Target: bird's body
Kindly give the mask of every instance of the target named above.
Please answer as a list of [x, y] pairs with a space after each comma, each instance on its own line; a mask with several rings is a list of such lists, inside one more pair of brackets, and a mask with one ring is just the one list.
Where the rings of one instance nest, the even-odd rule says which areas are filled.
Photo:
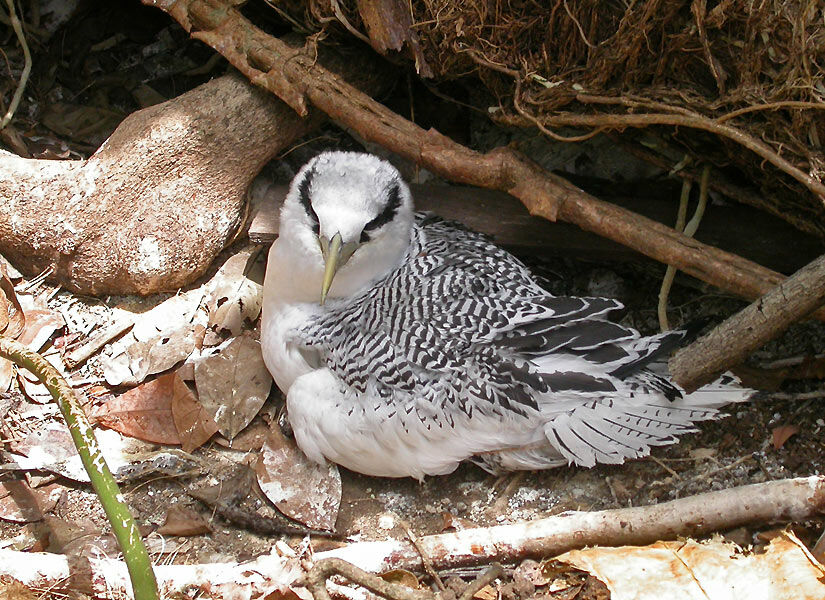
[[270, 251], [264, 294], [262, 347], [266, 363], [286, 397], [289, 419], [300, 448], [315, 461], [327, 459], [366, 474], [391, 477], [448, 474], [463, 460], [472, 460], [489, 469], [539, 469], [571, 464], [619, 463], [649, 453], [650, 447], [674, 442], [677, 435], [693, 430], [693, 422], [718, 417], [717, 406], [746, 399], [749, 393], [727, 377], [688, 396], [646, 367], [659, 352], [683, 337], [680, 331], [644, 338], [634, 330], [608, 321], [605, 314], [622, 306], [612, 299], [553, 296], [539, 286], [523, 263], [478, 234], [426, 214], [413, 215], [409, 191], [394, 168], [373, 156], [350, 153], [327, 153], [315, 158], [297, 174], [281, 214], [281, 235]]

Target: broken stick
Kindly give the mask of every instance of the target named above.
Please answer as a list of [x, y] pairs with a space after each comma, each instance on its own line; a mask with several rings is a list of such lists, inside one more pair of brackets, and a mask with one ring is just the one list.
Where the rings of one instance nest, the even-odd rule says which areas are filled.
[[807, 265], [782, 283], [738, 313], [729, 318], [706, 335], [676, 353], [669, 361], [669, 370], [674, 380], [688, 392], [712, 381], [722, 372], [742, 362], [750, 353], [781, 333], [794, 322], [803, 318], [825, 302], [825, 254]]
[[[757, 484], [708, 493], [650, 506], [593, 512], [570, 512], [534, 521], [421, 537], [420, 542], [439, 569], [485, 564], [495, 561], [510, 562], [527, 557], [552, 557], [565, 551], [590, 545], [640, 545], [681, 536], [701, 535], [746, 525], [801, 521], [820, 516], [825, 508], [825, 477], [815, 476]], [[223, 589], [233, 596], [263, 597], [294, 584], [303, 573], [298, 559], [273, 554], [261, 556], [251, 562], [202, 565], [157, 565], [156, 572], [162, 597], [177, 595], [188, 589], [207, 587], [217, 597]], [[400, 568], [416, 570], [422, 569], [421, 556], [407, 539], [355, 543], [333, 550], [315, 554], [314, 559], [339, 558], [372, 573]], [[27, 585], [56, 590], [67, 590], [70, 570], [66, 555], [24, 552], [0, 549], [0, 577], [9, 576]], [[112, 598], [127, 588], [126, 573], [122, 562], [110, 559], [90, 559], [88, 576], [92, 595]]]

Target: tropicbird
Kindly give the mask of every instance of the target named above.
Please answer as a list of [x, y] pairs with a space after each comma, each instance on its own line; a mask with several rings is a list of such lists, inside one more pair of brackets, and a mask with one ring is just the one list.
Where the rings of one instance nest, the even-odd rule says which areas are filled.
[[607, 313], [623, 307], [614, 298], [551, 296], [520, 261], [479, 234], [426, 213], [415, 213], [410, 191], [393, 165], [367, 153], [324, 152], [311, 160], [297, 172], [281, 209], [280, 232], [269, 253], [264, 289], [261, 341], [264, 361], [286, 398], [287, 414], [298, 445], [308, 457], [320, 463], [327, 459], [363, 474], [392, 477], [450, 474], [465, 459], [492, 471], [549, 468], [569, 464], [589, 467], [647, 455], [652, 447], [673, 443], [680, 434], [695, 431], [694, 422], [721, 417], [718, 407], [747, 399], [752, 394], [729, 374], [689, 395], [652, 368], [662, 353], [685, 337], [681, 330], [645, 337], [633, 329], [607, 320]]

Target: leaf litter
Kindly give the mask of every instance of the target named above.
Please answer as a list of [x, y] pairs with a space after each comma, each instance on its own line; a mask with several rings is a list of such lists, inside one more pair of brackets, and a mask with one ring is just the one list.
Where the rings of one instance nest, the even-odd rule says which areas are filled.
[[[644, 486], [633, 481], [634, 473], [649, 471], [651, 466], [655, 471], [656, 467], [645, 460], [622, 466], [621, 474], [615, 469], [611, 470], [605, 467], [589, 472], [559, 470], [552, 473], [541, 473], [529, 476], [537, 481], [538, 488], [547, 491], [540, 496], [542, 506], [529, 507], [522, 510], [521, 504], [508, 515], [493, 515], [490, 511], [495, 494], [489, 491], [495, 487], [493, 481], [485, 479], [485, 475], [470, 467], [462, 468], [461, 472], [451, 479], [438, 478], [429, 480], [422, 485], [412, 482], [393, 480], [375, 480], [347, 474], [347, 482], [351, 487], [347, 501], [349, 515], [339, 519], [339, 528], [349, 532], [363, 530], [366, 536], [386, 536], [392, 533], [371, 526], [371, 517], [381, 513], [381, 506], [394, 510], [406, 518], [410, 517], [419, 519], [419, 523], [426, 523], [428, 518], [437, 519], [434, 525], [418, 525], [422, 527], [434, 527], [430, 530], [437, 531], [447, 523], [454, 527], [463, 522], [458, 519], [447, 519], [446, 514], [457, 514], [482, 524], [492, 518], [510, 520], [538, 511], [547, 510], [557, 506], [573, 506], [583, 505], [590, 506], [604, 506], [604, 498], [610, 498], [606, 489], [598, 493], [589, 484], [583, 483], [595, 475], [603, 485], [605, 473], [609, 473], [613, 480], [628, 473], [627, 486], [632, 499], [638, 495], [634, 490], [646, 487], [660, 492], [668, 488], [648, 477]], [[140, 327], [134, 341], [141, 343], [138, 338], [142, 337], [144, 342], [166, 336], [168, 341], [157, 346], [168, 346], [175, 351], [162, 356], [157, 364], [161, 364], [161, 359], [172, 365], [166, 371], [183, 363], [189, 363], [190, 379], [195, 378], [196, 365], [204, 360], [223, 354], [234, 343], [240, 344], [235, 337], [223, 338], [233, 333], [230, 327], [217, 325], [233, 322], [232, 319], [211, 318], [208, 306], [219, 308], [226, 306], [230, 300], [223, 300], [226, 296], [225, 290], [220, 292], [221, 296], [217, 300], [211, 295], [208, 282], [195, 291], [199, 296], [194, 312], [179, 311], [180, 318], [187, 319], [186, 327], [175, 328], [169, 312], [164, 317], [161, 310], [145, 322], [146, 329], [142, 333]], [[150, 444], [142, 443], [124, 454], [121, 466], [116, 469], [119, 473], [135, 476], [160, 475], [164, 476], [171, 473], [177, 477], [187, 469], [196, 470], [200, 475], [200, 479], [214, 477], [216, 466], [219, 462], [225, 467], [227, 462], [245, 460], [249, 457], [234, 451], [242, 445], [234, 445], [243, 435], [239, 433], [233, 440], [232, 450], [227, 453], [221, 450], [216, 451], [215, 446], [202, 448], [196, 452], [202, 459], [199, 464], [184, 454], [171, 451], [153, 453], [154, 447]], [[287, 478], [283, 484], [276, 478], [281, 476], [276, 469], [266, 469], [265, 460], [274, 466], [273, 453], [282, 451], [274, 444], [270, 444], [268, 439], [266, 449], [261, 452], [256, 466], [258, 483], [262, 489], [267, 488], [271, 493], [280, 484], [282, 489], [291, 483]], [[76, 473], [61, 463], [63, 459], [53, 452], [54, 458], [50, 461], [44, 459], [36, 460], [18, 453], [10, 458], [18, 460], [17, 468], [34, 468], [45, 469], [69, 477]], [[92, 387], [103, 381], [99, 378], [103, 372], [104, 356], [98, 355], [92, 358], [87, 365], [72, 372], [72, 378], [93, 381]], [[240, 527], [246, 527], [250, 517], [243, 517], [233, 521], [224, 515], [232, 515], [234, 509], [223, 504], [224, 500], [220, 499], [211, 507], [216, 516], [229, 521]], [[65, 338], [70, 339], [82, 331], [83, 335], [79, 339], [80, 345], [94, 328], [79, 327], [67, 318]], [[128, 365], [135, 367], [130, 372], [142, 376], [140, 361], [149, 360], [149, 354], [145, 347], [129, 359], [135, 362]], [[234, 364], [238, 359], [228, 360], [224, 357], [226, 368], [225, 374], [227, 378], [237, 379]], [[219, 477], [217, 486], [225, 491], [233, 487], [234, 481]], [[260, 444], [261, 432], [257, 431], [252, 437], [252, 442], [248, 445], [243, 445], [243, 449], [254, 448]], [[681, 445], [672, 451], [677, 456], [690, 452], [690, 442]], [[152, 522], [162, 522], [170, 504], [161, 502], [162, 510]], [[688, 465], [701, 465], [709, 461], [703, 455], [701, 460], [681, 458]], [[714, 429], [709, 429], [710, 433], [701, 443], [707, 446], [714, 446]], [[367, 510], [353, 515], [352, 506], [357, 506], [358, 502], [366, 503]], [[107, 346], [104, 351], [107, 361], [113, 355], [112, 348], [117, 346], [118, 340]], [[255, 497], [255, 486], [246, 486], [242, 491], [250, 498]], [[133, 311], [136, 323], [152, 311]], [[173, 361], [173, 357], [185, 354], [178, 348], [182, 347], [188, 350], [191, 345], [192, 349], [186, 357]], [[465, 481], [469, 487], [455, 490], [453, 483], [461, 480]], [[112, 436], [125, 442], [121, 434], [110, 431], [102, 436]], [[261, 526], [259, 531], [266, 531], [267, 521], [261, 518], [257, 524]], [[258, 429], [266, 426], [260, 418], [253, 421]], [[128, 304], [121, 299], [112, 299], [111, 303], [124, 306]], [[202, 377], [197, 391], [202, 392], [202, 387], [209, 386]], [[256, 343], [254, 334], [248, 333], [243, 336]], [[107, 316], [112, 313], [112, 309], [107, 306], [102, 313]], [[719, 461], [726, 461], [728, 457], [720, 452]], [[198, 333], [198, 327], [208, 330], [205, 335]], [[47, 440], [42, 444], [47, 446], [58, 442]], [[180, 496], [180, 484], [176, 481], [176, 493]], [[271, 480], [261, 476], [261, 471], [266, 471]], [[220, 532], [220, 526], [213, 521], [214, 530]], [[558, 483], [560, 477], [564, 484], [556, 488], [554, 482]], [[98, 312], [95, 318], [102, 323], [103, 319]], [[72, 346], [65, 350], [61, 345], [60, 351], [72, 351]], [[248, 418], [247, 412], [242, 411], [244, 421]], [[65, 298], [66, 294], [60, 293], [57, 298]], [[709, 465], [701, 469], [708, 470], [714, 466]], [[178, 426], [179, 433], [187, 428]], [[122, 391], [122, 386], [118, 386], [114, 391]], [[148, 519], [151, 513], [144, 513], [144, 517]], [[157, 303], [157, 297], [148, 301]], [[243, 316], [244, 323], [248, 322], [248, 317]], [[66, 451], [75, 451], [66, 445]], [[295, 513], [301, 516], [303, 508]], [[232, 420], [224, 424], [229, 428]], [[720, 473], [733, 473], [733, 471], [720, 471]], [[112, 386], [102, 386], [112, 391]], [[721, 428], [724, 424], [710, 426]], [[147, 368], [145, 378], [150, 377]], [[192, 421], [201, 421], [198, 416]], [[685, 486], [680, 490], [691, 490]], [[66, 315], [66, 311], [61, 310], [61, 314]], [[133, 333], [129, 332], [121, 340]], [[117, 458], [112, 463], [118, 465]], [[525, 496], [525, 501], [533, 502]], [[164, 320], [169, 327], [165, 329]], [[264, 540], [263, 545], [271, 543]], [[372, 508], [377, 502], [378, 508]], [[252, 430], [241, 430], [245, 433]], [[562, 501], [558, 498], [569, 498]], [[189, 293], [185, 291], [179, 296]], [[213, 461], [213, 457], [221, 458]], [[137, 384], [129, 383], [130, 387]], [[237, 307], [243, 306], [238, 302]], [[219, 546], [221, 542], [214, 542]], [[164, 348], [161, 353], [167, 352]]]

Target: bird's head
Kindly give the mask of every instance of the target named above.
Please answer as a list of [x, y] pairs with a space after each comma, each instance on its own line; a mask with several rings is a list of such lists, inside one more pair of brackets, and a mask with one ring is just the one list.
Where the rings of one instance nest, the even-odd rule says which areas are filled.
[[315, 157], [300, 169], [293, 180], [282, 208], [280, 223], [280, 240], [290, 246], [290, 251], [307, 269], [303, 276], [318, 278], [318, 299], [322, 305], [328, 296], [348, 296], [358, 291], [396, 266], [408, 247], [413, 220], [413, 206], [409, 189], [396, 169], [389, 163], [369, 154], [349, 152], [325, 152]]

